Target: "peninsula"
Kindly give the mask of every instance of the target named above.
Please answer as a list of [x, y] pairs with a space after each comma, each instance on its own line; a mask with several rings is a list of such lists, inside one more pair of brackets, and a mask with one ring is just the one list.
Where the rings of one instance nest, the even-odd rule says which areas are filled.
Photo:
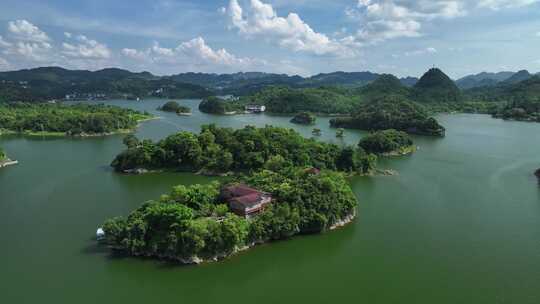
[[59, 136], [97, 136], [108, 135], [118, 133], [127, 133], [133, 131], [137, 126], [139, 122], [152, 118], [150, 114], [114, 106], [79, 104], [75, 105], [15, 103], [4, 104], [0, 103], [0, 121], [2, 122], [0, 134], [12, 134]]

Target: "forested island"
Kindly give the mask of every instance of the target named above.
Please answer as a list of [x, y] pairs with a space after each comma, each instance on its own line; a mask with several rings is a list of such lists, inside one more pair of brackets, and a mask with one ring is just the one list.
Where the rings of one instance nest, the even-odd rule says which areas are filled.
[[403, 155], [410, 154], [416, 150], [412, 138], [405, 132], [390, 129], [388, 130], [378, 131], [374, 132], [360, 140], [359, 146], [365, 150], [366, 152], [384, 156]]
[[226, 114], [235, 114], [243, 110], [244, 106], [236, 102], [231, 101], [227, 100], [214, 96], [210, 96], [202, 100], [199, 106], [199, 110], [204, 113], [211, 114], [225, 115]]
[[165, 112], [171, 112], [175, 113], [179, 115], [191, 115], [191, 108], [181, 105], [177, 102], [173, 101], [169, 101], [157, 109]]
[[149, 140], [140, 141], [131, 135], [125, 142], [127, 149], [116, 157], [111, 164], [117, 172], [139, 172], [149, 170], [169, 170], [191, 172], [198, 172], [202, 174], [217, 175], [232, 172], [246, 172], [259, 170], [270, 163], [281, 162], [288, 165], [301, 166], [309, 166], [321, 169], [337, 170], [351, 173], [368, 174], [374, 170], [376, 165], [376, 156], [365, 152], [361, 147], [341, 147], [337, 145], [304, 138], [294, 130], [270, 126], [262, 128], [257, 128], [250, 126], [236, 130], [228, 128], [220, 128], [214, 125], [204, 125], [199, 135], [188, 132], [181, 132], [172, 135], [156, 143]]
[[105, 105], [90, 105], [86, 104], [68, 105], [58, 104], [0, 103], [0, 134], [11, 133], [34, 135], [58, 135], [79, 136], [102, 135], [132, 131], [136, 127], [139, 122], [152, 117], [149, 113], [143, 113], [129, 109]]
[[[104, 233], [103, 242], [112, 249], [129, 255], [160, 258], [186, 264], [191, 264], [222, 259], [261, 243], [289, 238], [298, 234], [322, 233], [352, 221], [356, 215], [357, 200], [343, 175], [334, 171], [290, 166], [290, 163], [280, 162], [279, 166], [269, 164], [264, 170], [240, 177], [227, 183], [213, 183], [208, 185], [176, 186], [169, 194], [161, 196], [158, 200], [148, 201], [134, 211], [127, 217], [121, 217], [108, 220], [102, 226]], [[239, 213], [238, 205], [242, 206], [251, 213]]]
[[309, 125], [314, 124], [316, 121], [316, 116], [308, 112], [302, 112], [296, 115], [291, 119], [291, 123]]
[[393, 129], [406, 132], [412, 134], [434, 136], [445, 136], [445, 129], [420, 106], [412, 102], [405, 100], [398, 96], [385, 96], [360, 105], [352, 116], [348, 118], [333, 118], [330, 122], [333, 127], [349, 128], [367, 130], [382, 130]]

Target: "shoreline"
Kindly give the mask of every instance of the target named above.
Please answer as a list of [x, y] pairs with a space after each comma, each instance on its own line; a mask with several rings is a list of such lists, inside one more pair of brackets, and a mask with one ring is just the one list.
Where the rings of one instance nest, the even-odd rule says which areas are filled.
[[[124, 253], [128, 256], [139, 258], [157, 258], [158, 260], [175, 262], [181, 265], [198, 265], [219, 262], [227, 259], [249, 250], [257, 246], [271, 243], [274, 241], [268, 240], [270, 241], [254, 242], [241, 247], [237, 247], [230, 253], [220, 253], [210, 257], [204, 257], [195, 256], [184, 258], [169, 256], [146, 254], [130, 254]], [[357, 216], [357, 208], [355, 208], [352, 214], [349, 215], [334, 224], [325, 231], [330, 232], [346, 226], [354, 221]], [[109, 249], [121, 252], [124, 250], [111, 246], [107, 246]], [[289, 239], [284, 241], [292, 241], [297, 234]], [[326, 233], [324, 232], [319, 234]]]
[[395, 157], [406, 156], [414, 153], [420, 148], [414, 145], [410, 145], [412, 146], [403, 147], [393, 151], [387, 152], [380, 154], [380, 156], [385, 157]]
[[115, 135], [125, 134], [129, 134], [135, 132], [140, 126], [143, 122], [162, 118], [158, 116], [159, 117], [151, 117], [143, 119], [137, 121], [137, 125], [131, 129], [120, 129], [112, 132], [96, 133], [87, 133], [83, 132], [78, 134], [69, 134], [66, 132], [53, 132], [49, 131], [39, 132], [31, 131], [27, 130], [23, 131], [16, 131], [4, 129], [0, 129], [0, 136], [9, 135], [15, 135], [33, 137], [63, 137], [80, 138], [103, 137]]
[[0, 168], [2, 168], [10, 166], [19, 164], [20, 163], [16, 160], [12, 160], [8, 158], [7, 159], [0, 161]]

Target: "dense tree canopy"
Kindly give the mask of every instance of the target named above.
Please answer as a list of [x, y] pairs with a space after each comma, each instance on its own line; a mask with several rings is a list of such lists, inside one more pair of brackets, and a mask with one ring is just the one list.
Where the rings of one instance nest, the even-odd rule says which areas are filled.
[[169, 101], [157, 109], [159, 110], [167, 112], [172, 112], [180, 114], [185, 113], [191, 113], [191, 108], [181, 105], [178, 102], [174, 101]]
[[316, 113], [325, 113], [329, 114], [336, 113], [350, 113], [355, 106], [360, 102], [360, 98], [351, 94], [349, 90], [333, 87], [310, 88], [304, 89], [294, 89], [286, 87], [270, 87], [250, 96], [241, 99], [241, 102], [247, 104], [254, 104], [265, 105], [268, 112], [277, 113], [296, 113], [306, 111]]
[[381, 154], [387, 153], [398, 152], [402, 149], [410, 148], [413, 144], [413, 140], [407, 133], [400, 131], [391, 129], [387, 130], [379, 131], [374, 132], [360, 140], [359, 145], [361, 147], [368, 153]]
[[215, 96], [210, 96], [210, 97], [203, 99], [199, 105], [199, 110], [204, 113], [213, 114], [226, 114], [226, 113], [239, 111], [243, 109], [243, 106], [239, 105], [237, 102], [231, 101], [226, 100]]
[[90, 105], [80, 104], [71, 106], [59, 104], [34, 104], [22, 103], [0, 104], [0, 129], [10, 130], [16, 132], [55, 132], [73, 135], [84, 133], [91, 134], [99, 134], [131, 129], [135, 128], [138, 122], [143, 119], [150, 117], [148, 113], [144, 114], [140, 112], [128, 109], [113, 106], [99, 105]]
[[413, 134], [439, 136], [444, 136], [445, 129], [420, 106], [412, 102], [407, 101], [402, 98], [394, 96], [385, 96], [360, 105], [356, 110], [356, 113], [350, 118], [337, 118], [330, 121], [331, 125], [335, 127], [352, 128], [367, 130], [379, 130], [394, 129]]
[[246, 245], [289, 238], [299, 233], [322, 233], [340, 221], [355, 214], [357, 202], [356, 198], [343, 175], [332, 171], [323, 171], [319, 174], [314, 174], [303, 168], [284, 166], [275, 171], [264, 170], [252, 175], [242, 177], [234, 182], [241, 182], [272, 194], [273, 204], [261, 214], [249, 221], [230, 213], [227, 202], [220, 199], [219, 190], [225, 185], [214, 183], [208, 185], [176, 186], [169, 194], [161, 196], [159, 200], [146, 202], [134, 211], [126, 218], [114, 218], [106, 221], [103, 226], [106, 244], [113, 248], [135, 256], [149, 256], [191, 262], [196, 258], [209, 259], [230, 255]]
[[294, 130], [269, 126], [262, 128], [257, 128], [250, 126], [236, 130], [225, 128], [219, 128], [214, 125], [205, 125], [199, 135], [187, 132], [181, 132], [170, 136], [156, 143], [146, 140], [130, 147], [115, 158], [111, 165], [118, 171], [125, 171], [139, 168], [154, 169], [168, 169], [186, 171], [196, 171], [201, 170], [205, 172], [218, 173], [232, 171], [248, 171], [263, 168], [265, 164], [275, 156], [279, 155], [292, 164], [299, 166], [311, 166], [319, 168], [367, 173], [373, 169], [376, 161], [375, 157], [358, 148], [353, 149], [350, 156], [348, 150], [335, 145], [304, 138]]
[[454, 82], [445, 74], [441, 70], [436, 68], [432, 68], [422, 76], [413, 88], [412, 99], [417, 102], [424, 102], [428, 103], [432, 102], [439, 103], [445, 103], [458, 102], [462, 101], [461, 92]]

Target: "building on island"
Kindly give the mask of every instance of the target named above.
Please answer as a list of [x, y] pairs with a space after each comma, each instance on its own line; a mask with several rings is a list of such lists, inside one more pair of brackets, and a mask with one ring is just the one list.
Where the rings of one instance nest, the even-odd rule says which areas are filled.
[[245, 111], [249, 113], [261, 113], [266, 111], [266, 106], [262, 105], [246, 105], [245, 107]]
[[321, 170], [317, 168], [313, 167], [306, 169], [305, 172], [312, 175], [319, 175], [321, 172]]
[[254, 189], [242, 184], [228, 186], [221, 191], [221, 198], [228, 203], [230, 209], [234, 213], [245, 218], [250, 218], [262, 212], [265, 208], [267, 206], [272, 203], [272, 196], [268, 193]]

